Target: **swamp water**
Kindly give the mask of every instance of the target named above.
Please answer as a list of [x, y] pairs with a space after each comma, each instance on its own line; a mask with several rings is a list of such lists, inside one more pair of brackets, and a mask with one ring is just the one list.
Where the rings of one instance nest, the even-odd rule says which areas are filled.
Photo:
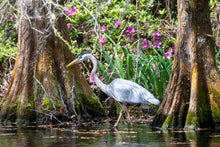
[[77, 146], [94, 147], [92, 146], [99, 147], [117, 146], [128, 147], [166, 147], [192, 147], [220, 147], [220, 131], [195, 131], [197, 132], [189, 131], [167, 131], [153, 130], [149, 128], [147, 124], [135, 124], [134, 130], [130, 130], [128, 125], [121, 123], [119, 126], [118, 130], [114, 130], [111, 125], [106, 123], [102, 124], [95, 124], [88, 126], [72, 128], [59, 128], [27, 127], [20, 128], [12, 127], [0, 127], [0, 147], [72, 147]]

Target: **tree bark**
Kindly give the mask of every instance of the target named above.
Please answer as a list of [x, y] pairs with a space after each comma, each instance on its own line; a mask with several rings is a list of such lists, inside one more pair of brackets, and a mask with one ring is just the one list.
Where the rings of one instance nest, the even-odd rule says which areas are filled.
[[[39, 120], [42, 118], [41, 114], [51, 112], [64, 116], [79, 115], [86, 116], [91, 115], [96, 116], [105, 115], [105, 112], [101, 104], [88, 85], [80, 71], [79, 67], [77, 65], [67, 69], [66, 65], [74, 59], [74, 55], [69, 51], [68, 47], [63, 40], [65, 40], [70, 43], [70, 37], [66, 26], [65, 18], [60, 10], [56, 9], [55, 6], [47, 7], [42, 1], [24, 0], [19, 0], [18, 3], [19, 23], [18, 28], [18, 48], [16, 61], [10, 83], [6, 92], [0, 103], [0, 116], [2, 120], [16, 121], [21, 120], [21, 122], [28, 121], [34, 121]], [[53, 27], [56, 27], [61, 37], [56, 36]], [[52, 15], [56, 15], [57, 19], [51, 19]], [[61, 6], [65, 1], [60, 1]]]
[[178, 28], [176, 49], [171, 75], [168, 86], [165, 93], [163, 101], [160, 106], [153, 122], [151, 126], [156, 126], [164, 128], [183, 128], [187, 129], [206, 128], [212, 128], [216, 124], [220, 123], [220, 79], [216, 69], [215, 56], [214, 41], [211, 28], [209, 8], [209, 0], [178, 0]]

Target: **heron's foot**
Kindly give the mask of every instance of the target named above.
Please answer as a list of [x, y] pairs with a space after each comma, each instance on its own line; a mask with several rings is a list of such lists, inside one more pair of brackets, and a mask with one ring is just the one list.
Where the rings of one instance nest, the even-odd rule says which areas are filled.
[[118, 124], [116, 123], [113, 127], [114, 129], [117, 128], [118, 128]]

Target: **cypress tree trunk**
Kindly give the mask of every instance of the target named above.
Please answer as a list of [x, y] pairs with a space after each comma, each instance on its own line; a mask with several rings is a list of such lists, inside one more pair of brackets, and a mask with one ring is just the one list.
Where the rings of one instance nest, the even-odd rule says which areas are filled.
[[214, 127], [214, 124], [220, 123], [220, 79], [216, 69], [215, 56], [214, 41], [212, 35], [211, 25], [210, 21], [209, 4], [209, 0], [178, 0], [178, 29], [176, 51], [173, 63], [170, 80], [164, 96], [163, 100], [152, 124], [154, 126], [158, 126], [164, 128], [183, 128], [187, 129], [206, 128]]
[[[68, 32], [65, 18], [60, 11], [53, 6], [49, 10], [49, 6], [43, 4], [43, 1], [23, 0], [18, 0], [19, 25], [18, 26], [18, 48], [15, 66], [7, 92], [5, 94], [0, 103], [0, 115], [2, 120], [7, 120], [14, 121], [18, 120], [33, 121], [43, 118], [38, 112], [48, 113], [48, 111], [53, 112], [53, 115], [59, 113], [59, 115], [69, 117], [75, 114], [75, 109], [77, 114], [85, 116], [92, 115], [94, 116], [105, 115], [105, 112], [101, 104], [88, 85], [80, 71], [79, 66], [74, 66], [70, 68], [66, 68], [66, 65], [74, 59], [74, 55], [68, 50], [68, 46], [64, 43], [63, 39], [70, 43], [70, 38]], [[61, 37], [57, 37], [54, 32], [54, 26], [61, 33]], [[52, 19], [52, 15], [56, 15], [57, 19]], [[65, 1], [60, 1], [61, 6]]]

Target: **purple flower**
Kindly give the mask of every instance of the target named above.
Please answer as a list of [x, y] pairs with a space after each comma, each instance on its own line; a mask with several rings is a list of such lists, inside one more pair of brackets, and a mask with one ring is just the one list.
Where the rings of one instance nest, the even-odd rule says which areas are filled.
[[72, 7], [69, 11], [69, 16], [71, 16], [78, 11], [76, 10], [75, 6], [73, 9]]
[[[94, 83], [95, 82], [93, 77], [91, 73], [90, 76], [89, 83]], [[101, 74], [100, 79], [102, 82], [103, 80], [103, 76]]]
[[147, 40], [145, 38], [143, 43], [142, 41], [142, 48], [147, 48], [148, 47], [147, 42]]
[[156, 70], [156, 65], [154, 63], [153, 66], [154, 70]]
[[114, 19], [114, 24], [118, 23], [118, 19], [116, 19], [115, 21]]
[[216, 45], [220, 48], [220, 43], [219, 45], [218, 41], [216, 41]]
[[160, 49], [160, 45], [163, 44], [157, 40], [154, 42], [153, 41], [154, 48], [156, 48]]
[[132, 41], [134, 38], [134, 34], [131, 33], [129, 36], [129, 37]]
[[146, 34], [145, 33], [143, 30], [140, 30], [141, 35], [142, 34]]
[[168, 51], [164, 53], [166, 57], [170, 60], [171, 59], [170, 55], [171, 57], [171, 53]]
[[121, 25], [117, 19], [115, 21], [114, 19], [114, 24], [115, 24], [114, 28], [118, 28], [120, 25], [121, 27]]
[[101, 28], [101, 31], [106, 31], [107, 30], [105, 25], [104, 24]]
[[148, 47], [151, 48], [152, 48], [152, 42], [148, 40]]
[[69, 28], [70, 30], [71, 25], [69, 22], [67, 25], [68, 30]]
[[131, 33], [136, 31], [135, 30], [133, 27], [128, 27], [127, 31], [125, 31], [131, 34]]
[[69, 8], [68, 7], [64, 7], [65, 16], [66, 15], [69, 13]]
[[102, 47], [105, 41], [105, 36], [104, 36], [99, 39], [99, 43]]
[[172, 44], [172, 47], [175, 51], [176, 47], [175, 44]]
[[171, 47], [170, 51], [171, 55], [173, 53], [173, 49]]
[[[131, 33], [136, 31], [135, 30], [133, 27], [128, 27], [127, 31], [125, 32], [130, 33], [129, 37], [132, 41], [134, 38], [134, 34]], [[124, 37], [126, 37], [125, 35]]]
[[101, 74], [100, 79], [102, 82], [103, 80], [103, 76]]
[[122, 34], [125, 39], [127, 36], [126, 32], [127, 31], [123, 30]]
[[125, 29], [122, 33], [124, 38], [128, 37], [132, 40], [133, 40], [135, 35], [131, 33], [136, 31], [134, 29], [133, 27], [128, 27], [128, 28], [125, 32]]
[[130, 52], [132, 52], [134, 54], [138, 53], [135, 51], [137, 50], [130, 50]]
[[152, 34], [153, 40], [158, 39], [159, 39], [160, 33], [159, 31], [158, 33], [154, 33], [153, 36]]
[[89, 83], [94, 83], [94, 80], [92, 74], [90, 74], [90, 78]]
[[69, 9], [68, 7], [64, 7], [64, 11], [65, 15], [67, 15], [72, 16], [75, 12], [76, 14], [77, 10], [76, 7]]
[[10, 18], [11, 21], [15, 20], [15, 16], [13, 15], [11, 15]]

